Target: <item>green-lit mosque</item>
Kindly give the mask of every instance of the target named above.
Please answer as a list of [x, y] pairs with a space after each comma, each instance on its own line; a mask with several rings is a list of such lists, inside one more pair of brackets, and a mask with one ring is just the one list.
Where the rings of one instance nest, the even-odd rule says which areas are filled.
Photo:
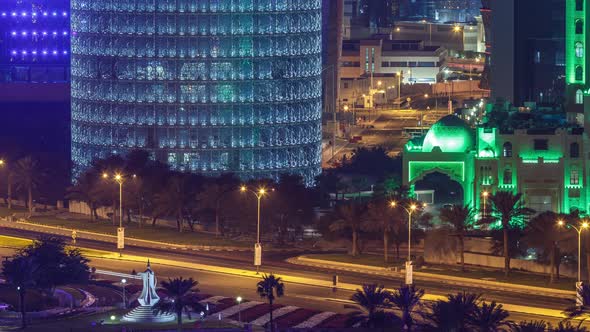
[[448, 115], [433, 125], [424, 137], [412, 139], [407, 143], [403, 154], [404, 164], [403, 183], [411, 188], [428, 174], [435, 172], [444, 173], [462, 186], [464, 202], [482, 211], [484, 200], [483, 192], [492, 193], [503, 190], [523, 193], [527, 205], [539, 212], [549, 210], [566, 213], [576, 209], [585, 212], [590, 211], [589, 175], [590, 171], [590, 83], [587, 71], [590, 65], [584, 46], [590, 44], [587, 20], [588, 0], [566, 0], [566, 99], [565, 110], [521, 107], [517, 108], [501, 105], [488, 105], [486, 117], [475, 129], [454, 115]]

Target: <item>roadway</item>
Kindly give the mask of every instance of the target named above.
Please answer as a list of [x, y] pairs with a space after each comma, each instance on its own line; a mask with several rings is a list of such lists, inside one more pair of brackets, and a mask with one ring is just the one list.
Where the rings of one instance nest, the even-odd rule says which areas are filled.
[[[153, 264], [153, 267], [160, 279], [179, 276], [192, 277], [199, 281], [201, 293], [233, 297], [239, 295], [252, 299], [257, 297], [255, 290], [257, 279], [247, 276], [223, 274], [206, 270], [166, 265]], [[369, 276], [360, 273], [339, 271], [335, 272], [327, 269], [292, 265], [284, 261], [290, 254], [266, 252], [263, 258], [263, 266], [261, 271], [287, 276], [310, 278], [328, 282], [336, 272], [341, 283], [360, 284], [371, 282], [382, 284], [389, 288], [397, 288], [403, 281], [396, 277]], [[513, 293], [425, 281], [416, 281], [417, 286], [425, 289], [428, 294], [441, 295], [463, 291], [478, 293], [482, 293], [486, 300], [494, 300], [501, 303], [559, 310], [565, 309], [571, 303], [566, 300], [532, 294]], [[220, 252], [175, 252], [133, 247], [125, 248], [124, 254], [142, 256], [148, 258], [158, 258], [188, 263], [194, 263], [252, 271], [252, 253]], [[285, 297], [280, 299], [280, 303], [325, 311], [346, 312], [345, 305], [353, 292], [340, 289], [334, 292], [329, 288], [306, 284], [288, 283]], [[145, 267], [144, 263], [117, 261], [119, 260], [92, 258], [90, 265], [102, 269], [126, 273], [133, 271], [142, 271]], [[519, 313], [511, 313], [511, 319], [518, 321], [522, 320], [541, 319], [555, 323], [560, 318]], [[114, 249], [112, 244], [84, 240], [80, 240], [77, 245], [81, 247], [110, 251]], [[0, 234], [31, 238], [35, 238], [37, 234], [30, 232], [17, 232], [6, 229], [0, 229]], [[9, 249], [1, 249], [0, 255], [6, 256], [10, 254]]]

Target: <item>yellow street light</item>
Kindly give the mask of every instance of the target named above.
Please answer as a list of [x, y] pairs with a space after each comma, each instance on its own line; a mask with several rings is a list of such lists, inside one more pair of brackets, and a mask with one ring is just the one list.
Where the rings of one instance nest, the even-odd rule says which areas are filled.
[[564, 221], [562, 220], [558, 220], [558, 222], [557, 222], [559, 226], [563, 226], [564, 225]]
[[[577, 280], [576, 288], [577, 290], [579, 284], [581, 281], [581, 234], [583, 230], [588, 228], [590, 225], [587, 221], [583, 221], [578, 228], [574, 225], [570, 224], [566, 225], [574, 229], [578, 234], [578, 255], [577, 259], [578, 263]], [[557, 223], [560, 226], [565, 226], [566, 222], [562, 220], [558, 220]]]
[[428, 98], [430, 96], [428, 94], [424, 94], [424, 98]]
[[0, 166], [4, 166], [5, 162], [3, 159], [0, 159]]
[[400, 30], [400, 28], [398, 27], [394, 30], [397, 32], [401, 31]]
[[247, 188], [245, 186], [241, 186], [240, 189], [240, 191], [244, 192], [244, 190], [245, 192]]
[[454, 32], [460, 32], [461, 31], [461, 27], [459, 26], [455, 26], [453, 29]]
[[583, 222], [582, 224], [582, 228], [587, 228], [589, 226], [588, 222]]
[[382, 84], [382, 81], [378, 81], [377, 84], [379, 86], [383, 85]]
[[267, 192], [266, 191], [264, 188], [261, 188], [259, 191], [260, 194], [263, 195]]
[[390, 201], [390, 206], [394, 207], [398, 204], [394, 201], [392, 201], [391, 203]]
[[120, 181], [122, 180], [122, 176], [119, 174], [115, 174], [115, 175], [114, 179], [119, 182]]
[[105, 180], [106, 179], [108, 178], [108, 174], [107, 173], [103, 173], [102, 176]]
[[414, 204], [413, 203], [410, 207], [411, 210], [416, 210], [417, 206]]
[[344, 111], [348, 111], [349, 109], [348, 105], [344, 105]]

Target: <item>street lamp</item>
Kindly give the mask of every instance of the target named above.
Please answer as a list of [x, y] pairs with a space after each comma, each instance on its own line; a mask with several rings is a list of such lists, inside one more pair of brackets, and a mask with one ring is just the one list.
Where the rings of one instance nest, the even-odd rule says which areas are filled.
[[398, 78], [398, 99], [401, 105], [401, 82], [402, 72], [397, 72], [396, 75]]
[[582, 293], [581, 270], [581, 234], [584, 229], [588, 229], [590, 225], [587, 221], [582, 222], [578, 227], [571, 224], [567, 223], [562, 220], [558, 220], [558, 226], [568, 226], [574, 229], [578, 234], [578, 266], [576, 288], [576, 304], [578, 307], [582, 307], [584, 303], [583, 298], [581, 294]]
[[[114, 173], [113, 180], [119, 184], [119, 227], [117, 231], [117, 238], [118, 236], [117, 246], [119, 250], [119, 255], [121, 258], [122, 254], [121, 251], [124, 247], [124, 229], [122, 223], [123, 218], [122, 201], [122, 190], [124, 179], [123, 175], [119, 173]], [[106, 172], [102, 174], [103, 179], [109, 179], [109, 174]], [[136, 178], [136, 174], [131, 177]]]
[[261, 256], [262, 250], [260, 240], [260, 217], [261, 199], [267, 194], [267, 190], [264, 188], [260, 188], [256, 191], [250, 189], [245, 186], [241, 186], [240, 189], [241, 192], [247, 192], [247, 191], [251, 192], [256, 196], [257, 200], [257, 235], [256, 239], [257, 239], [255, 246], [255, 251], [254, 264], [256, 267], [256, 273], [259, 274], [259, 268], [261, 264]]
[[486, 217], [486, 209], [487, 197], [489, 196], [489, 192], [488, 191], [484, 191], [482, 192], [483, 200], [484, 200], [483, 203], [484, 203], [483, 208], [483, 217]]
[[127, 307], [126, 304], [126, 290], [125, 288], [127, 280], [124, 278], [121, 280], [123, 292], [123, 306], [126, 310]]
[[238, 302], [238, 318], [240, 325], [241, 323], [241, 304], [242, 300], [243, 300], [241, 296], [238, 296], [236, 299], [237, 304]]
[[[412, 284], [411, 271], [412, 270], [411, 265], [412, 264], [411, 257], [411, 226], [412, 214], [419, 208], [414, 202], [408, 207], [398, 204], [394, 201], [389, 203], [391, 207], [400, 207], [406, 211], [408, 215], [408, 257], [406, 263], [406, 284]], [[427, 206], [424, 202], [423, 207]]]

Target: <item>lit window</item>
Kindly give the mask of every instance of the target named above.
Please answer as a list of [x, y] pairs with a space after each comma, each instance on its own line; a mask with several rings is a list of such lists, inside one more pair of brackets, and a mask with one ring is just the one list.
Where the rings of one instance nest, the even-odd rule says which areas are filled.
[[583, 104], [583, 91], [579, 89], [576, 92], [576, 96], [575, 101], [576, 99], [576, 104]]
[[582, 58], [584, 55], [584, 48], [582, 43], [580, 42], [576, 42], [575, 45], [575, 54], [577, 58]]
[[503, 157], [508, 157], [508, 158], [512, 157], [512, 144], [509, 142], [505, 142], [503, 146]]
[[570, 172], [570, 184], [573, 185], [579, 185], [579, 173], [577, 169], [572, 169]]

